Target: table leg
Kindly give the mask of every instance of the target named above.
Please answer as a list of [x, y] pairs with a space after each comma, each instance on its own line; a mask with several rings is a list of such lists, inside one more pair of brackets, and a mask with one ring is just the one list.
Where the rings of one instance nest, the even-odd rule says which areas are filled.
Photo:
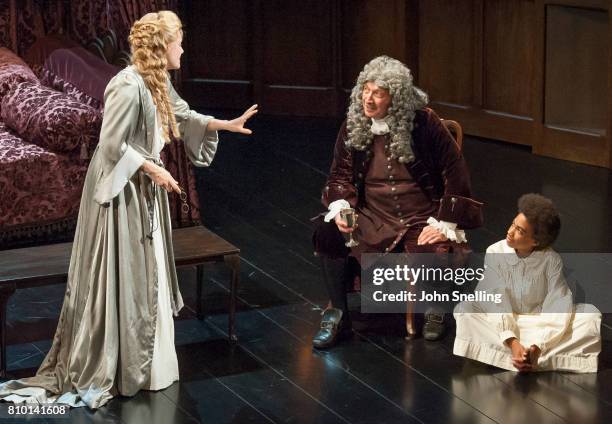
[[203, 301], [203, 291], [204, 269], [204, 265], [196, 265], [196, 280], [197, 286], [196, 301], [196, 315], [199, 320], [204, 320]]
[[11, 295], [15, 292], [16, 288], [15, 284], [0, 285], [0, 377], [5, 379], [7, 369], [6, 346], [7, 329], [6, 326], [6, 306]]
[[229, 255], [224, 258], [225, 263], [230, 267], [231, 271], [230, 293], [229, 310], [229, 339], [232, 344], [238, 341], [237, 337], [235, 333], [235, 320], [237, 296], [237, 292], [239, 283], [239, 277], [240, 257], [237, 255]]

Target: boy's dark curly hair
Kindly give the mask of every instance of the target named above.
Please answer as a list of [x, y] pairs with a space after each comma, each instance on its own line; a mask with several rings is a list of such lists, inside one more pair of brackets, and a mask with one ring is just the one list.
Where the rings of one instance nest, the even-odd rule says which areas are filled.
[[523, 213], [532, 227], [534, 233], [533, 238], [537, 243], [536, 250], [541, 250], [551, 245], [556, 239], [560, 231], [561, 223], [559, 213], [551, 200], [541, 195], [533, 193], [529, 193], [520, 197], [518, 201], [518, 209], [519, 213]]

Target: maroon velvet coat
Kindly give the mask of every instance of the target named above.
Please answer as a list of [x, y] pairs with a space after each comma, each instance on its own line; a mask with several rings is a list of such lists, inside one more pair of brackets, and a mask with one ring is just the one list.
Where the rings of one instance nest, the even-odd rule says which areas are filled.
[[[323, 191], [322, 202], [326, 207], [335, 200], [343, 199], [356, 209], [359, 216], [357, 229], [354, 234], [361, 245], [351, 251], [359, 259], [361, 253], [392, 251], [402, 242], [405, 251], [439, 251], [442, 246], [436, 245], [417, 247], [416, 241], [429, 215], [437, 219], [457, 223], [460, 229], [476, 228], [482, 224], [481, 204], [471, 199], [470, 179], [465, 161], [454, 140], [437, 115], [429, 108], [416, 111], [414, 130], [412, 134], [415, 159], [412, 163], [403, 165], [395, 160], [381, 159], [381, 149], [388, 136], [375, 136], [374, 142], [364, 151], [359, 151], [346, 146], [347, 132], [345, 122], [341, 127], [337, 139], [329, 178]], [[454, 243], [443, 243], [445, 251]], [[384, 174], [388, 176], [388, 180], [383, 179]]]

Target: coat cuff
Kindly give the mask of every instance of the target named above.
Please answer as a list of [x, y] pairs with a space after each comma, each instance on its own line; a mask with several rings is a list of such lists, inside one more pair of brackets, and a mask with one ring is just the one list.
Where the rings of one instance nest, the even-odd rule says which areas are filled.
[[126, 150], [109, 175], [105, 176], [98, 184], [95, 195], [96, 202], [100, 204], [104, 204], [109, 202], [119, 194], [133, 174], [137, 172], [144, 162], [145, 158], [128, 144]]
[[325, 215], [324, 220], [325, 222], [329, 222], [334, 219], [334, 218], [342, 209], [346, 209], [351, 207], [349, 203], [345, 200], [343, 199], [339, 199], [341, 200], [332, 201], [334, 202], [330, 203], [328, 208], [329, 212]]
[[456, 228], [458, 224], [445, 221], [439, 221], [432, 217], [427, 220], [427, 224], [435, 228], [436, 229], [450, 240], [454, 242], [461, 243], [467, 243], [465, 232]]
[[444, 195], [440, 201], [440, 205], [437, 220], [456, 223], [459, 228], [466, 229], [470, 229], [480, 227], [483, 223], [482, 208], [483, 204], [470, 198], [456, 195]]

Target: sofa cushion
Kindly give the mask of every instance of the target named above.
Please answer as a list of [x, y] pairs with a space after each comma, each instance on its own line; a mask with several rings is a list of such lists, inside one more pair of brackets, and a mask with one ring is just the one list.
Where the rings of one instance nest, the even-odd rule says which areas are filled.
[[37, 73], [41, 84], [48, 87], [66, 94], [72, 97], [78, 101], [86, 104], [98, 110], [103, 111], [103, 103], [104, 102], [92, 97], [71, 83], [63, 79], [46, 68], [40, 68]]
[[25, 140], [32, 143], [55, 152], [72, 152], [78, 149], [89, 149], [97, 143], [101, 126], [102, 116], [100, 112], [93, 108], [76, 100], [70, 96], [28, 81], [24, 81], [17, 84], [10, 89], [2, 100], [0, 111], [1, 118], [6, 124]]
[[38, 82], [38, 80], [31, 69], [23, 60], [10, 50], [0, 46], [0, 99], [5, 95], [9, 88], [19, 82], [26, 81]]
[[70, 157], [54, 153], [32, 144], [26, 142], [0, 122], [0, 194], [0, 233], [4, 229], [22, 225], [40, 224], [59, 221], [77, 215], [82, 187], [88, 165], [82, 161], [76, 161]]
[[57, 35], [50, 35], [38, 38], [28, 51], [24, 58], [44, 85], [68, 94], [93, 107], [102, 109], [105, 88], [109, 81], [120, 69], [108, 63], [77, 44], [73, 41]]

